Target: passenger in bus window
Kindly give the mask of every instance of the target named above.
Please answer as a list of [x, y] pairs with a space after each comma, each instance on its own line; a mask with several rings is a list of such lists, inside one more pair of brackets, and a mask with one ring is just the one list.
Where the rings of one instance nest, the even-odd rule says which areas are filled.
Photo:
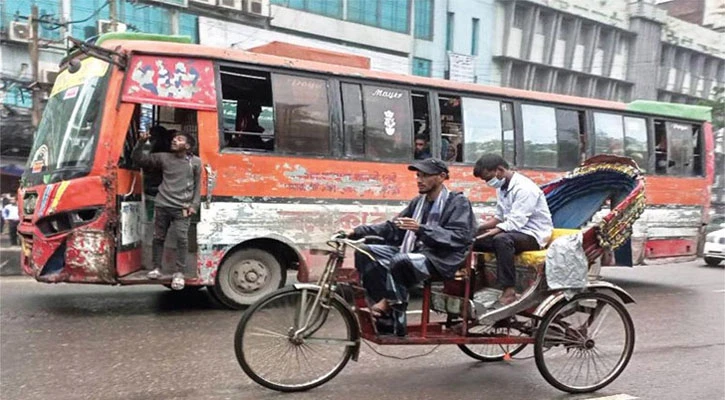
[[497, 189], [497, 203], [495, 215], [484, 222], [479, 228], [474, 247], [475, 251], [492, 252], [496, 253], [497, 273], [497, 281], [503, 290], [498, 302], [502, 305], [508, 305], [517, 300], [515, 289], [516, 275], [514, 260], [515, 254], [525, 251], [539, 250], [545, 247], [553, 231], [552, 219], [544, 193], [534, 182], [525, 176], [509, 169], [509, 165], [499, 154], [485, 154], [478, 159], [473, 171], [474, 176], [486, 182], [488, 186]]
[[414, 158], [417, 160], [432, 158], [432, 155], [430, 151], [429, 139], [427, 135], [419, 134], [415, 138], [415, 145]]
[[374, 225], [363, 225], [345, 233], [350, 237], [378, 236], [385, 239], [385, 244], [366, 245], [365, 250], [375, 256], [374, 260], [361, 252], [355, 253], [355, 265], [360, 275], [371, 304], [371, 312], [376, 319], [380, 331], [404, 336], [406, 324], [405, 318], [408, 299], [408, 289], [418, 283], [433, 276], [445, 279], [452, 279], [464, 260], [472, 242], [476, 223], [470, 202], [462, 193], [449, 191], [443, 183], [449, 178], [449, 170], [443, 161], [431, 158], [414, 162], [408, 169], [416, 172], [419, 195], [393, 220]]
[[184, 286], [184, 272], [188, 247], [188, 233], [191, 215], [197, 213], [200, 202], [200, 186], [201, 164], [200, 159], [194, 155], [192, 151], [195, 141], [190, 135], [183, 133], [176, 134], [171, 143], [170, 152], [166, 152], [147, 154], [143, 154], [143, 146], [149, 139], [149, 133], [142, 132], [132, 154], [132, 159], [140, 166], [144, 168], [155, 168], [162, 171], [162, 181], [155, 200], [153, 245], [152, 251], [153, 269], [147, 275], [149, 279], [159, 279], [162, 275], [162, 259], [165, 239], [169, 228], [173, 225], [176, 236], [176, 270], [172, 277], [171, 285], [172, 289], [181, 290]]
[[273, 151], [273, 139], [264, 139], [262, 134], [266, 131], [260, 124], [258, 120], [262, 110], [259, 104], [253, 104], [247, 103], [242, 105], [240, 101], [240, 106], [237, 114], [236, 131], [244, 132], [237, 136], [239, 141], [235, 147], [239, 147], [249, 149], [264, 150]]

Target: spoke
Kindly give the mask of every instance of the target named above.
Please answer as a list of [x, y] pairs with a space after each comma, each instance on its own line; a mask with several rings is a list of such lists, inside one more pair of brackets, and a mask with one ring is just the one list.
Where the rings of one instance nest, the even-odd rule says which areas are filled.
[[599, 320], [596, 327], [592, 333], [590, 334], [590, 338], [592, 339], [596, 338], [604, 322], [609, 314], [610, 310], [610, 308], [606, 308], [603, 312], [599, 314]]
[[305, 338], [305, 342], [312, 342], [316, 344], [335, 345], [353, 346], [357, 343], [347, 339], [325, 338], [321, 338], [309, 337]]
[[289, 339], [289, 336], [272, 331], [268, 329], [258, 327], [253, 329], [258, 332], [250, 332], [249, 334], [250, 336], [263, 337], [268, 337], [285, 339], [285, 340]]

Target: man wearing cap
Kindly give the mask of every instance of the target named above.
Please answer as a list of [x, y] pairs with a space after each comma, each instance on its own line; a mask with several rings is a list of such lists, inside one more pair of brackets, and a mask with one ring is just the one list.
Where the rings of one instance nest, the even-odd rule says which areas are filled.
[[464, 260], [471, 246], [476, 227], [476, 223], [470, 202], [462, 193], [450, 192], [443, 183], [449, 178], [449, 170], [443, 161], [431, 158], [415, 162], [407, 168], [416, 172], [419, 196], [415, 197], [404, 210], [391, 220], [379, 224], [359, 226], [346, 234], [353, 239], [366, 236], [378, 236], [384, 238], [385, 244], [367, 245], [363, 247], [364, 252], [356, 252], [355, 264], [372, 305], [371, 312], [377, 319], [378, 330], [402, 336], [406, 334], [405, 312], [408, 300], [408, 288], [430, 277], [452, 279]]

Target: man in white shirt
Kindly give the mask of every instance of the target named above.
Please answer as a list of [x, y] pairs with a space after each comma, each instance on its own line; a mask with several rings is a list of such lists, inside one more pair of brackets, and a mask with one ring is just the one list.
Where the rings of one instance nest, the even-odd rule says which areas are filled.
[[18, 246], [17, 233], [17, 229], [19, 222], [19, 217], [17, 203], [17, 201], [13, 196], [8, 204], [3, 208], [2, 213], [3, 218], [8, 225], [9, 229], [10, 244], [13, 246]]
[[516, 282], [516, 273], [514, 263], [514, 254], [526, 251], [540, 250], [546, 246], [553, 230], [552, 219], [544, 193], [533, 181], [521, 174], [510, 170], [507, 162], [498, 154], [485, 154], [479, 158], [474, 168], [473, 175], [486, 182], [488, 186], [495, 188], [497, 193], [497, 204], [495, 216], [488, 219], [480, 226], [474, 247], [474, 251], [495, 252], [497, 267], [497, 281], [503, 290], [498, 302], [507, 306], [516, 300], [515, 286]]

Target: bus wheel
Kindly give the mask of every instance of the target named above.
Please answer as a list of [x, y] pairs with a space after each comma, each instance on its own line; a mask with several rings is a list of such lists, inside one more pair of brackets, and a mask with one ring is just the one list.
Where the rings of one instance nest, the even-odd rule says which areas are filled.
[[286, 278], [286, 274], [279, 262], [271, 253], [260, 249], [249, 248], [239, 250], [230, 255], [220, 266], [212, 289], [214, 296], [224, 305], [230, 308], [239, 309], [252, 304], [259, 299], [284, 285]]

